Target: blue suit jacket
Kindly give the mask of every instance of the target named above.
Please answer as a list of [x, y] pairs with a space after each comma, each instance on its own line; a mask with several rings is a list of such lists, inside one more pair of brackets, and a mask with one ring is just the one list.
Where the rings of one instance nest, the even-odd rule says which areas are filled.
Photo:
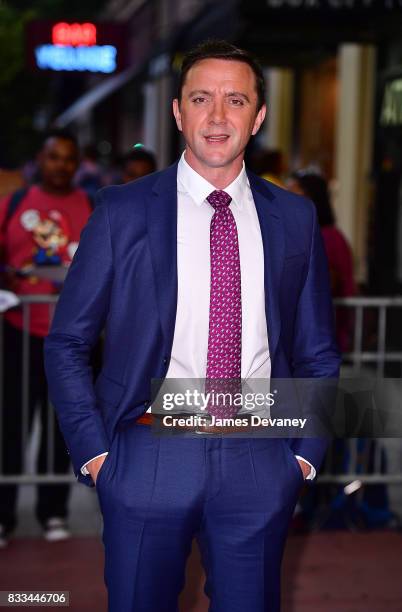
[[[93, 487], [91, 477], [81, 475], [80, 468], [85, 462], [108, 449], [118, 426], [143, 414], [150, 403], [151, 378], [163, 378], [167, 372], [174, 333], [177, 299], [177, 163], [167, 169], [126, 185], [106, 187], [98, 195], [98, 204], [81, 236], [79, 247], [70, 268], [58, 303], [50, 333], [45, 342], [45, 363], [50, 393], [78, 480]], [[335, 339], [327, 262], [313, 204], [248, 172], [260, 224], [264, 251], [266, 316], [273, 377], [337, 377], [340, 361]], [[289, 439], [292, 450], [319, 467], [327, 443], [321, 439]], [[106, 332], [103, 367], [94, 387], [89, 362], [90, 351], [104, 327]]]

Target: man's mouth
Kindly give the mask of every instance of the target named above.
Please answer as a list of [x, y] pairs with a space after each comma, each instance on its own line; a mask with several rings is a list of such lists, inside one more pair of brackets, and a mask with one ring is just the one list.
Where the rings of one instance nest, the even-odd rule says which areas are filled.
[[223, 134], [219, 134], [215, 135], [204, 136], [208, 143], [222, 143], [226, 141], [229, 137], [229, 135]]

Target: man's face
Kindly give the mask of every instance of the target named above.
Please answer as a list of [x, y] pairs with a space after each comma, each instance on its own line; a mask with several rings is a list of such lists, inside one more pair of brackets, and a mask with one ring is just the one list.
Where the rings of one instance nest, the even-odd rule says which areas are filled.
[[198, 62], [192, 66], [186, 76], [180, 105], [176, 98], [173, 103], [173, 110], [178, 129], [183, 132], [187, 147], [186, 158], [196, 171], [227, 167], [243, 159], [244, 150], [251, 135], [256, 134], [265, 116], [265, 104], [257, 113], [257, 97], [255, 76], [251, 68], [244, 62], [216, 59], [206, 59]]
[[153, 172], [153, 168], [150, 163], [145, 160], [132, 160], [126, 162], [124, 169], [123, 175], [123, 179], [124, 183], [140, 178], [149, 174]]
[[71, 188], [73, 178], [78, 166], [78, 152], [73, 142], [67, 139], [59, 138], [49, 138], [45, 143], [39, 157], [39, 161], [43, 184], [56, 191], [65, 191]]

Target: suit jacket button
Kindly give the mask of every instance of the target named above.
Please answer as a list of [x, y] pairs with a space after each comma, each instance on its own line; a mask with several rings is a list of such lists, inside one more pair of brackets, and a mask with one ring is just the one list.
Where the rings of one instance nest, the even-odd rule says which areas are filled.
[[163, 362], [165, 366], [168, 362], [168, 358], [166, 356], [163, 361]]

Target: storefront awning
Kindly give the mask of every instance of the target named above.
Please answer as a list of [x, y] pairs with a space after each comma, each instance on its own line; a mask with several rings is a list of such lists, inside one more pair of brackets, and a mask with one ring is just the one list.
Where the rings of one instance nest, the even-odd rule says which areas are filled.
[[58, 128], [63, 128], [89, 111], [104, 99], [113, 93], [133, 78], [143, 67], [130, 67], [118, 74], [107, 78], [77, 99], [74, 103], [55, 119], [54, 126]]

